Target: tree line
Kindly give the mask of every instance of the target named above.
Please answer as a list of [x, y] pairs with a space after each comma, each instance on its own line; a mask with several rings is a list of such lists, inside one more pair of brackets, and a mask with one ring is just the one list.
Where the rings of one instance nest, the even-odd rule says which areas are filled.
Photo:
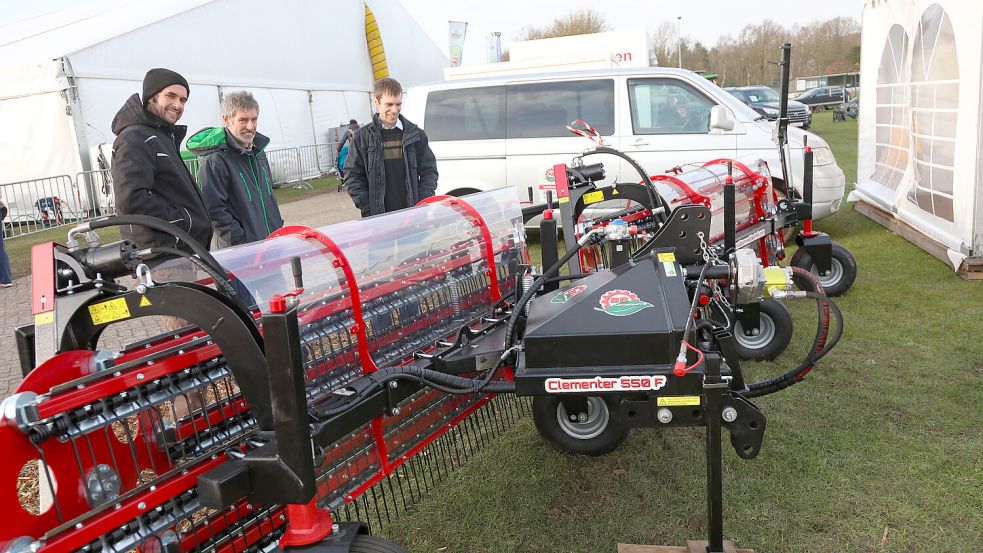
[[[718, 39], [715, 45], [709, 46], [685, 36], [678, 40], [675, 22], [671, 21], [662, 22], [651, 34], [651, 42], [654, 56], [661, 66], [677, 67], [681, 53], [682, 67], [720, 75], [716, 82], [722, 86], [736, 86], [760, 84], [778, 87], [779, 71], [776, 64], [780, 59], [780, 45], [786, 41], [792, 44], [790, 72], [791, 78], [858, 71], [860, 58], [860, 23], [854, 18], [838, 17], [801, 26], [786, 27], [770, 19], [765, 19], [761, 23], [744, 27], [736, 36], [728, 34]], [[569, 13], [544, 26], [526, 28], [516, 36], [515, 40], [527, 40], [610, 31], [611, 27], [600, 13], [589, 9]]]

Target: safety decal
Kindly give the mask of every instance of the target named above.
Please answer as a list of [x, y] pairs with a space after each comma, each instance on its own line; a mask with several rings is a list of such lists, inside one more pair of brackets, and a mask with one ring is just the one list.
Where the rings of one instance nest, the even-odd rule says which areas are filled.
[[40, 313], [35, 316], [35, 326], [40, 326], [45, 324], [49, 324], [54, 322], [54, 312], [48, 312]]
[[545, 380], [545, 391], [551, 393], [611, 392], [630, 391], [652, 391], [661, 389], [666, 383], [666, 377], [661, 375], [636, 375], [632, 376], [623, 376], [612, 378], [599, 377], [587, 378], [549, 378]]
[[559, 304], [566, 303], [575, 296], [578, 295], [587, 289], [587, 286], [583, 285], [578, 285], [557, 294], [550, 300], [550, 303]]
[[139, 307], [143, 308], [144, 307], [148, 307], [152, 305], [152, 304], [146, 296], [142, 296], [140, 301], [139, 303]]
[[93, 325], [105, 324], [131, 317], [125, 297], [115, 299], [96, 304], [90, 305], [88, 308]]
[[593, 192], [585, 193], [583, 196], [583, 200], [586, 206], [587, 205], [599, 202], [604, 200], [604, 195], [603, 191], [595, 191]]
[[594, 309], [613, 316], [627, 316], [632, 315], [646, 308], [653, 307], [653, 304], [640, 300], [638, 296], [632, 291], [620, 289], [616, 289], [604, 293], [599, 300], [600, 308], [595, 307]]
[[702, 404], [699, 396], [665, 396], [657, 398], [657, 405], [660, 407], [683, 406], [698, 406]]

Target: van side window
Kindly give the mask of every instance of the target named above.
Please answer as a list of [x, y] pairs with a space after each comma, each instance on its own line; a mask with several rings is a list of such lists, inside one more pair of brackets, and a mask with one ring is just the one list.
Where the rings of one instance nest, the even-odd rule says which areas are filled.
[[637, 135], [656, 134], [708, 134], [710, 109], [715, 103], [686, 83], [672, 79], [629, 79], [628, 85], [633, 133]]
[[455, 140], [505, 139], [505, 86], [500, 86], [489, 87], [469, 88], [429, 92], [427, 99], [424, 127], [430, 141]]
[[614, 134], [614, 81], [610, 79], [595, 79], [597, 80], [565, 81], [509, 85], [507, 94], [508, 116], [508, 138], [572, 137], [566, 128], [573, 120], [580, 119], [588, 123], [605, 137]]

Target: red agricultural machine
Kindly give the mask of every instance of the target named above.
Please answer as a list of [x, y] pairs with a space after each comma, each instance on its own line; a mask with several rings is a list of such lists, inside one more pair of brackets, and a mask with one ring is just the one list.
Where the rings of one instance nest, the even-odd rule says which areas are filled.
[[[752, 459], [760, 449], [766, 420], [750, 399], [796, 383], [835, 344], [841, 324], [829, 322], [839, 314], [810, 273], [796, 269], [801, 290], [795, 290], [789, 269], [763, 268], [749, 249], [729, 253], [707, 243], [713, 215], [704, 205], [680, 205], [649, 230], [650, 238], [630, 255], [545, 295], [548, 283], [571, 279], [557, 271], [598, 237], [611, 244], [632, 238], [627, 221], [609, 220], [589, 230], [542, 274], [534, 273], [527, 258], [521, 212], [513, 191], [505, 189], [459, 198], [436, 198], [410, 210], [318, 229], [287, 227], [266, 241], [209, 254], [200, 244], [179, 260], [197, 266], [198, 282], [157, 282], [145, 262], [166, 251], [138, 250], [127, 242], [77, 244], [82, 233], [121, 223], [151, 225], [193, 245], [191, 238], [168, 223], [129, 215], [92, 222], [72, 230], [68, 247], [49, 244], [34, 249], [34, 324], [17, 329], [25, 380], [2, 405], [0, 478], [10, 484], [0, 500], [8, 522], [0, 535], [0, 550], [9, 553], [47, 551], [402, 551], [399, 547], [366, 532], [404, 509], [477, 448], [528, 411], [528, 396], [538, 430], [558, 449], [596, 455], [615, 450], [632, 427], [706, 426], [711, 551], [722, 551], [720, 429], [727, 428], [738, 456]], [[745, 383], [728, 322], [706, 308], [706, 297], [728, 296], [729, 304], [743, 309], [768, 297], [809, 297], [818, 303], [820, 317], [815, 342], [801, 365], [765, 383]], [[111, 326], [158, 314], [182, 319], [188, 326], [113, 350], [100, 348], [101, 335]], [[120, 277], [135, 272], [138, 280], [126, 286]]]
[[[38, 245], [33, 252], [33, 323], [16, 329], [24, 381], [2, 402], [0, 432], [0, 507], [7, 521], [0, 530], [0, 552], [398, 552], [399, 545], [369, 534], [436, 486], [440, 479], [531, 410], [537, 430], [558, 450], [594, 455], [612, 452], [634, 428], [706, 427], [708, 553], [723, 553], [721, 430], [726, 429], [738, 457], [753, 459], [762, 448], [766, 418], [751, 400], [798, 383], [834, 347], [843, 329], [839, 312], [812, 271], [771, 265], [779, 244], [768, 239], [803, 207], [790, 200], [775, 201], [762, 171], [715, 162], [698, 170], [722, 182], [718, 202], [686, 172], [675, 175], [675, 196], [643, 176], [640, 183], [598, 187], [601, 166], [557, 166], [559, 210], [573, 232], [564, 251], [544, 252], [549, 267], [537, 272], [527, 256], [522, 211], [511, 187], [458, 198], [436, 197], [408, 210], [322, 228], [285, 227], [265, 241], [210, 253], [180, 229], [151, 217], [123, 216], [88, 222], [72, 230], [66, 245]], [[817, 307], [816, 333], [801, 363], [761, 383], [745, 381], [734, 328], [773, 299], [813, 301]], [[195, 252], [164, 248], [140, 250], [128, 241], [100, 245], [94, 230], [133, 223], [171, 234]], [[185, 325], [113, 348], [106, 337], [116, 330], [157, 315]], [[806, 232], [802, 244], [821, 274], [832, 258], [828, 237]], [[586, 217], [587, 209], [618, 195], [632, 202]], [[577, 258], [577, 270], [561, 276], [560, 269]], [[158, 282], [174, 274], [192, 275], [183, 281]]]

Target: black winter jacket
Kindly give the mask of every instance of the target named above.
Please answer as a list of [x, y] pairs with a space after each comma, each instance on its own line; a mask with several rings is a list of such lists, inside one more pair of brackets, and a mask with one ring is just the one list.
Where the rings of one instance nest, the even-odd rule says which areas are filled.
[[[348, 157], [345, 164], [345, 181], [347, 190], [363, 217], [385, 213], [386, 176], [381, 135], [382, 124], [377, 113], [372, 122], [360, 128], [351, 139]], [[438, 174], [435, 157], [429, 146], [427, 136], [423, 130], [400, 115], [403, 128], [403, 156], [407, 186], [407, 205], [412, 206], [421, 200], [433, 196], [437, 186]]]
[[[187, 131], [186, 127], [168, 124], [145, 109], [138, 93], [134, 94], [125, 103], [112, 121], [112, 130], [117, 136], [113, 146], [112, 165], [113, 184], [118, 212], [122, 214], [148, 215], [173, 223], [187, 232], [205, 248], [210, 245], [212, 228], [203, 199], [179, 152], [179, 146]], [[175, 247], [191, 252], [190, 247], [170, 235], [139, 226], [131, 225], [120, 228], [122, 237], [133, 241], [141, 248], [157, 246]]]
[[190, 137], [187, 142], [188, 149], [195, 154], [203, 156], [197, 174], [203, 196], [213, 224], [217, 246], [221, 248], [265, 239], [274, 231], [282, 227], [283, 222], [278, 205], [272, 191], [272, 176], [270, 166], [264, 150], [270, 142], [269, 138], [259, 133], [255, 135], [253, 148], [246, 150], [238, 143], [225, 127], [205, 128]]

